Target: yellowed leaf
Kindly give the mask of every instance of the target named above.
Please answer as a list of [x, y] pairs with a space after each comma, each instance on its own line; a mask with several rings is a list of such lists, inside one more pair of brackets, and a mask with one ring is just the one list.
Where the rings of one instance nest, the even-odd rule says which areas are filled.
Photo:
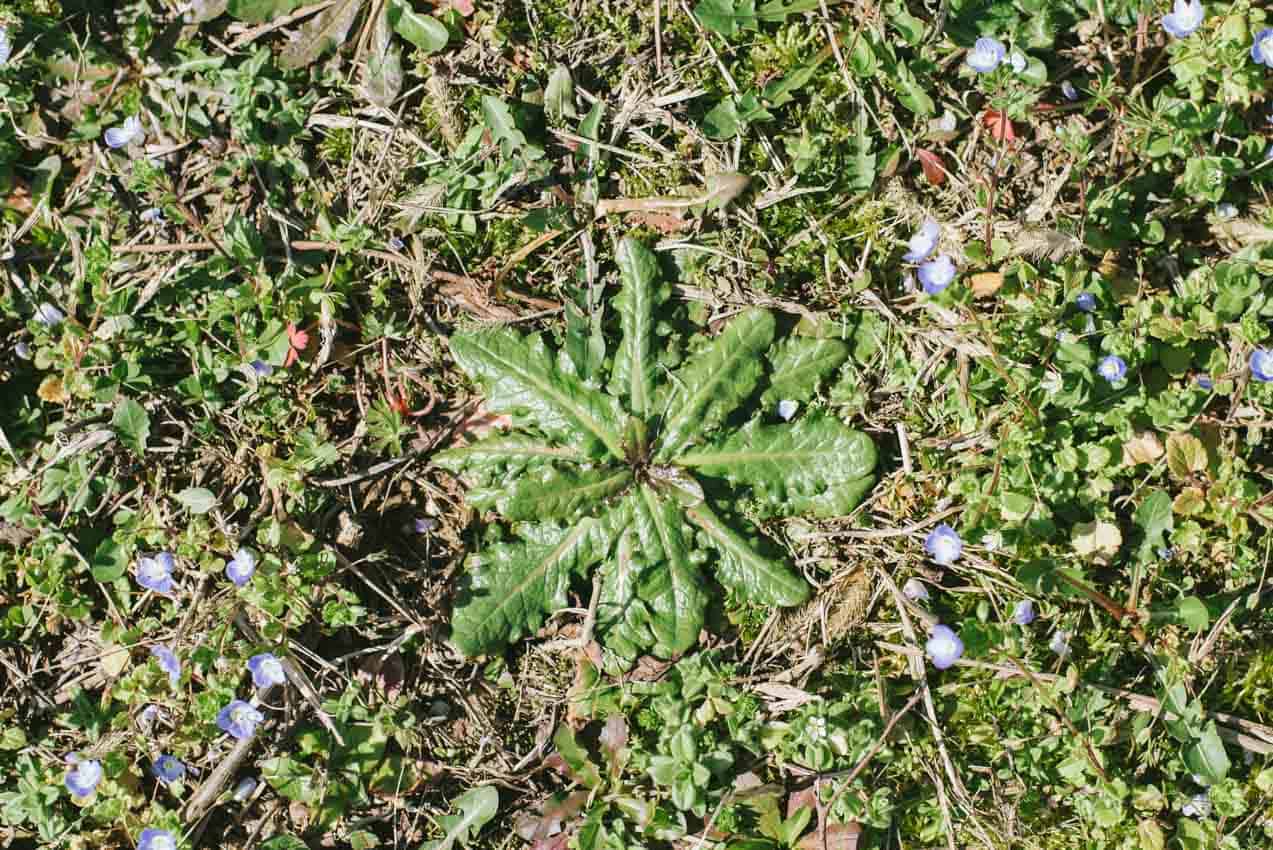
[[65, 390], [62, 379], [56, 376], [48, 376], [41, 383], [37, 390], [37, 394], [40, 399], [47, 402], [61, 404], [66, 402], [69, 398]]
[[125, 648], [112, 644], [102, 644], [99, 662], [102, 673], [109, 679], [114, 679], [120, 676], [129, 665], [130, 659], [129, 653]]
[[1153, 432], [1145, 431], [1137, 434], [1123, 444], [1123, 464], [1130, 466], [1145, 463], [1152, 463], [1163, 455], [1164, 449], [1160, 440]]
[[1081, 523], [1075, 526], [1072, 542], [1076, 552], [1083, 557], [1089, 557], [1098, 561], [1104, 561], [1116, 555], [1122, 543], [1121, 532], [1117, 526], [1103, 520], [1089, 523]]
[[1004, 279], [1002, 274], [998, 272], [983, 272], [971, 276], [971, 289], [975, 298], [986, 298], [992, 296], [1001, 288]]

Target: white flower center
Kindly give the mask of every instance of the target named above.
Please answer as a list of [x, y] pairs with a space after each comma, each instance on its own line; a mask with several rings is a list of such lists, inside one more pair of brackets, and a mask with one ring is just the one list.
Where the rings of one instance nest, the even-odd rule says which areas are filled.
[[264, 677], [275, 682], [282, 681], [285, 677], [281, 662], [276, 659], [267, 659], [260, 664], [260, 669]]
[[959, 543], [953, 538], [947, 535], [940, 535], [934, 540], [933, 547], [933, 557], [936, 562], [943, 564], [947, 564], [953, 562], [958, 557], [959, 551]]
[[176, 850], [176, 845], [174, 839], [166, 835], [154, 838], [150, 843], [150, 850]]
[[255, 721], [253, 710], [248, 706], [239, 706], [231, 710], [230, 717], [234, 725], [249, 727], [253, 726]]

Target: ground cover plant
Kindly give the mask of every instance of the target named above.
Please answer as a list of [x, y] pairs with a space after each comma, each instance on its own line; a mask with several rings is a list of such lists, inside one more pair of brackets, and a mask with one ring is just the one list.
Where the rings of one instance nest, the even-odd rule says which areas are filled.
[[1177, 0], [664, 0], [660, 2], [301, 0], [8, 1], [0, 5], [0, 845], [20, 848], [694, 848], [1264, 848], [1273, 840], [1273, 649], [1269, 637], [1273, 352], [1273, 23], [1263, 3]]

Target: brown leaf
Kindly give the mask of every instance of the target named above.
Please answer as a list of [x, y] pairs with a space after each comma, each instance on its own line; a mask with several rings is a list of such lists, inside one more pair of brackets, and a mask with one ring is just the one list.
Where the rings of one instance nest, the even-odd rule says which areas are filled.
[[916, 153], [926, 177], [933, 186], [940, 186], [945, 182], [946, 172], [940, 156], [926, 149], [917, 149]]
[[650, 682], [659, 681], [671, 666], [672, 662], [658, 659], [652, 656], [647, 655], [641, 657], [628, 677], [630, 681]]
[[1145, 431], [1136, 434], [1123, 444], [1123, 465], [1132, 466], [1143, 463], [1152, 463], [1162, 456], [1164, 452], [1163, 446], [1159, 439], [1153, 432]]
[[1001, 287], [1003, 283], [1003, 275], [998, 272], [985, 272], [972, 275], [971, 280], [971, 289], [975, 298], [986, 298], [995, 294]]
[[656, 230], [665, 235], [673, 235], [685, 231], [694, 225], [693, 220], [683, 218], [675, 214], [650, 211], [637, 211], [628, 214], [626, 221], [630, 224], [638, 226], [647, 226]]
[[363, 0], [336, 0], [336, 2], [307, 20], [279, 54], [279, 65], [286, 69], [293, 70], [309, 65], [329, 49], [343, 44], [355, 19], [363, 4]]
[[797, 845], [798, 850], [856, 850], [863, 830], [860, 824], [853, 822], [846, 824], [833, 824], [826, 827], [825, 836], [820, 834], [817, 830], [801, 839]]
[[817, 806], [817, 793], [814, 787], [810, 787], [794, 792], [788, 796], [787, 803], [786, 818], [791, 818], [800, 808], [807, 808], [816, 812]]
[[52, 403], [64, 403], [70, 398], [65, 390], [62, 379], [56, 376], [48, 376], [42, 381], [37, 390], [37, 395], [41, 400]]
[[988, 108], [982, 116], [982, 121], [997, 141], [1004, 141], [1011, 142], [1016, 140], [1015, 128], [1004, 112]]

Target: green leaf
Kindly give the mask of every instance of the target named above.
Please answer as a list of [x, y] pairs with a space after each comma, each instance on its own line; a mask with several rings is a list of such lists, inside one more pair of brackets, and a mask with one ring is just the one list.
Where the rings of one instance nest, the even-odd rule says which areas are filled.
[[306, 20], [295, 39], [288, 42], [280, 52], [278, 61], [281, 68], [293, 70], [309, 65], [326, 52], [343, 44], [354, 21], [365, 0], [336, 0], [333, 4]]
[[[635, 557], [633, 550], [634, 533], [630, 530], [622, 535], [614, 558], [607, 560], [599, 570], [602, 582], [597, 604], [596, 627], [607, 648], [630, 662], [636, 659], [642, 651], [654, 645], [655, 639], [650, 627], [650, 613], [640, 595], [640, 577], [649, 564]], [[632, 499], [640, 499], [640, 494], [633, 494]]]
[[480, 486], [490, 486], [495, 483], [513, 480], [527, 470], [552, 463], [584, 463], [589, 459], [575, 448], [548, 445], [543, 439], [521, 434], [501, 434], [485, 438], [475, 443], [442, 451], [433, 456], [432, 463], [457, 474], [466, 473]]
[[558, 470], [548, 467], [539, 467], [518, 478], [492, 498], [483, 498], [484, 490], [470, 490], [469, 499], [476, 507], [482, 508], [491, 503], [503, 517], [512, 520], [557, 520], [572, 519], [604, 504], [606, 500], [628, 487], [632, 481], [632, 474], [627, 468], [604, 468], [578, 471]]
[[446, 832], [443, 839], [426, 842], [420, 846], [420, 850], [452, 850], [456, 844], [466, 844], [478, 835], [483, 826], [496, 815], [499, 805], [499, 795], [495, 786], [487, 785], [472, 789], [454, 800], [454, 805], [458, 813], [440, 817], [438, 822]]
[[1165, 544], [1164, 535], [1173, 529], [1172, 499], [1165, 491], [1154, 489], [1149, 492], [1136, 510], [1133, 519], [1145, 537], [1140, 548], [1140, 556], [1142, 560], [1153, 559], [1155, 550]]
[[1204, 602], [1196, 596], [1188, 596], [1179, 601], [1177, 609], [1177, 615], [1184, 624], [1196, 632], [1206, 629], [1210, 623], [1210, 615]]
[[675, 462], [679, 466], [697, 469], [706, 475], [724, 478], [734, 484], [752, 487], [758, 499], [785, 515], [793, 514], [792, 501], [818, 496], [831, 487], [869, 480], [876, 465], [876, 449], [870, 438], [861, 432], [850, 429], [832, 417], [809, 414], [792, 425], [761, 425], [754, 420], [728, 436], [722, 443], [680, 456]]
[[755, 0], [700, 0], [693, 13], [703, 27], [722, 36], [730, 37], [745, 29], [757, 30], [757, 21], [755, 11]]
[[450, 347], [455, 360], [464, 371], [487, 386], [486, 408], [493, 412], [504, 412], [538, 426], [541, 430], [567, 444], [578, 445], [590, 437], [604, 446], [616, 460], [625, 458], [620, 434], [625, 417], [618, 401], [586, 387], [581, 380], [558, 369], [541, 338], [536, 335], [524, 340], [505, 328], [451, 337]]
[[144, 455], [146, 442], [150, 432], [150, 422], [149, 415], [141, 404], [132, 399], [123, 399], [117, 405], [112, 417], [111, 424], [123, 443], [139, 455]]
[[317, 804], [322, 798], [321, 782], [311, 767], [287, 756], [280, 756], [265, 760], [260, 766], [262, 776], [269, 785], [283, 797], [311, 806]]
[[507, 158], [528, 144], [525, 135], [518, 129], [510, 108], [505, 102], [491, 95], [484, 95], [481, 100], [481, 110], [484, 122], [491, 133], [492, 139], [500, 145], [502, 155]]
[[1209, 721], [1203, 732], [1197, 741], [1187, 747], [1184, 753], [1184, 760], [1190, 771], [1203, 777], [1211, 784], [1218, 783], [1226, 777], [1230, 767], [1230, 763], [1222, 741], [1219, 736], [1214, 721]]
[[686, 515], [703, 533], [704, 538], [718, 553], [717, 577], [720, 582], [751, 602], [761, 605], [792, 606], [803, 603], [808, 598], [810, 590], [807, 583], [782, 563], [766, 557], [757, 552], [748, 541], [724, 522], [704, 503], [686, 510]]
[[557, 64], [550, 74], [544, 95], [544, 106], [545, 112], [549, 119], [558, 122], [567, 117], [572, 118], [578, 117], [574, 102], [574, 91], [573, 82], [569, 69], [563, 64]]
[[599, 766], [591, 760], [587, 749], [579, 743], [570, 725], [562, 722], [553, 737], [553, 744], [568, 768], [573, 779], [588, 788], [596, 788], [602, 783]]
[[467, 657], [498, 649], [538, 629], [545, 615], [567, 605], [567, 592], [572, 576], [581, 574], [608, 554], [616, 537], [626, 522], [627, 511], [617, 508], [602, 518], [585, 518], [567, 529], [548, 524], [523, 528], [524, 541], [491, 545], [468, 557], [452, 619], [452, 641]]
[[387, 109], [397, 97], [401, 89], [404, 77], [399, 46], [393, 43], [387, 9], [377, 20], [373, 29], [370, 46], [361, 76], [362, 90], [371, 102]]
[[261, 850], [309, 850], [309, 846], [302, 840], [291, 835], [275, 835], [265, 841], [261, 845]]
[[630, 410], [640, 418], [648, 415], [652, 403], [657, 366], [655, 350], [655, 317], [658, 307], [670, 297], [671, 287], [660, 282], [657, 259], [642, 243], [626, 237], [619, 244], [616, 257], [622, 283], [621, 291], [612, 303], [620, 316], [622, 340], [614, 358], [609, 389], [611, 393], [627, 399]]
[[251, 23], [262, 23], [291, 12], [301, 4], [302, 0], [229, 0], [226, 10], [233, 18]]
[[216, 495], [206, 488], [192, 487], [178, 492], [175, 497], [178, 501], [192, 513], [198, 515], [207, 514], [217, 503]]
[[755, 388], [762, 374], [762, 354], [772, 342], [775, 324], [772, 314], [765, 310], [751, 309], [734, 318], [720, 335], [699, 352], [692, 354], [671, 378], [671, 392], [666, 404], [657, 457], [664, 462], [679, 453], [689, 442], [719, 425]]
[[117, 543], [113, 538], [107, 537], [96, 548], [91, 563], [91, 571], [94, 579], [104, 584], [111, 583], [124, 575], [127, 569], [128, 563], [127, 551]]
[[428, 54], [437, 53], [445, 48], [449, 39], [449, 34], [444, 24], [436, 18], [415, 12], [407, 3], [400, 0], [393, 0], [388, 7], [389, 22], [394, 31], [420, 50]]
[[705, 580], [697, 565], [692, 561], [687, 539], [687, 529], [680, 506], [658, 496], [650, 487], [642, 487], [633, 514], [634, 527], [646, 551], [655, 549], [662, 554], [656, 566], [643, 571], [638, 586], [638, 595], [649, 611], [649, 628], [655, 640], [652, 652], [661, 657], [670, 657], [683, 652], [694, 644], [703, 625], [708, 596]]
[[774, 345], [769, 354], [771, 369], [769, 386], [761, 396], [762, 405], [769, 406], [783, 400], [805, 402], [813, 398], [821, 381], [828, 375], [840, 367], [849, 357], [849, 350], [846, 344], [837, 340], [795, 336], [786, 339]]

